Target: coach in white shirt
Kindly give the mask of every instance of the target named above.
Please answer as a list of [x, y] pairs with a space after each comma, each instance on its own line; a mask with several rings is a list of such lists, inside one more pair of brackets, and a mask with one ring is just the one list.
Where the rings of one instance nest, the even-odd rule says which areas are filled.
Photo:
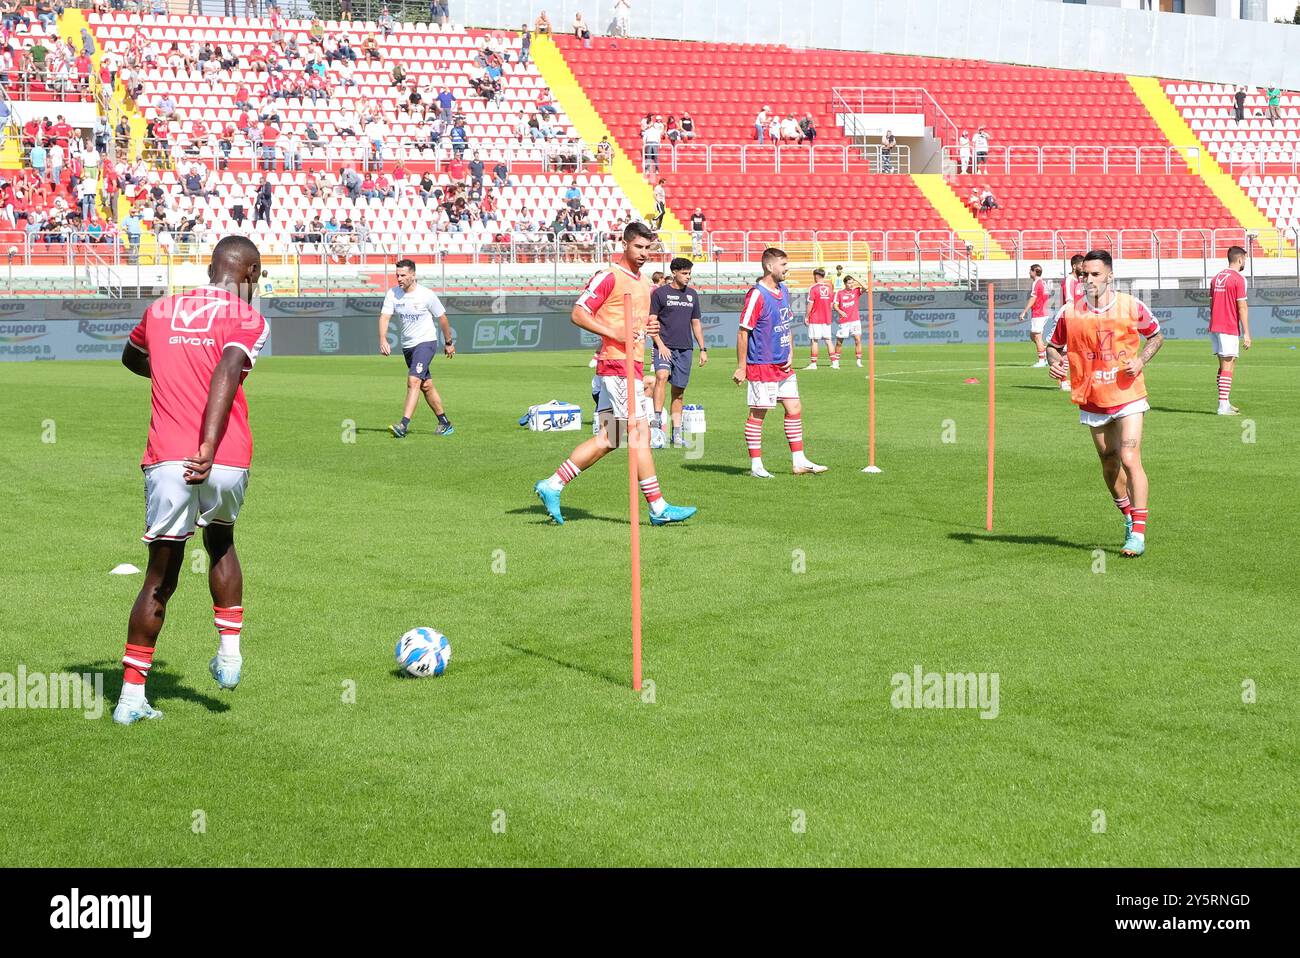
[[451, 422], [445, 414], [441, 397], [431, 381], [429, 368], [437, 350], [438, 336], [435, 320], [441, 327], [444, 339], [444, 353], [449, 359], [455, 356], [454, 338], [445, 309], [435, 293], [417, 282], [415, 262], [405, 257], [396, 263], [397, 284], [388, 291], [379, 318], [379, 348], [382, 355], [389, 356], [392, 350], [387, 337], [390, 320], [396, 313], [401, 324], [401, 342], [408, 369], [408, 389], [402, 421], [389, 427], [396, 438], [404, 438], [407, 434], [410, 421], [422, 393], [440, 422], [436, 435], [447, 436], [454, 432]]

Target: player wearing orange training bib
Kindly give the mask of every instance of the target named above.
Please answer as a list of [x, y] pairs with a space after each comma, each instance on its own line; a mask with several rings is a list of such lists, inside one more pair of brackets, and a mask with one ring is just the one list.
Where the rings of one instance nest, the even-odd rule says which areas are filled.
[[[1127, 294], [1115, 292], [1112, 259], [1108, 251], [1094, 250], [1083, 259], [1085, 299], [1063, 304], [1047, 344], [1050, 375], [1061, 381], [1068, 375], [1072, 401], [1080, 407], [1080, 422], [1089, 427], [1102, 467], [1103, 478], [1126, 522], [1126, 539], [1121, 554], [1127, 558], [1144, 554], [1148, 504], [1148, 481], [1140, 458], [1144, 411], [1150, 410], [1142, 371], [1164, 342], [1158, 321], [1144, 303]], [[1063, 357], [1067, 349], [1071, 359], [1068, 371]]]

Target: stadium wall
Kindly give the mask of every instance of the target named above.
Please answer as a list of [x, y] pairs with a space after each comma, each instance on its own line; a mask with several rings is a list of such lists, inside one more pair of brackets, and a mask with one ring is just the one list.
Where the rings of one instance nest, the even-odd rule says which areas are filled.
[[[630, 35], [666, 39], [769, 44], [983, 60], [1048, 67], [1104, 71], [1210, 82], [1300, 89], [1300, 26], [1264, 22], [1032, 0], [909, 0], [899, 3], [852, 0], [809, 0], [805, 3], [764, 5], [756, 16], [748, 0], [632, 0]], [[613, 18], [613, 0], [599, 0], [595, 16], [588, 0], [452, 0], [452, 17], [467, 24], [517, 30], [522, 23], [532, 24], [543, 8], [558, 32], [568, 32], [575, 12], [581, 9], [594, 34], [606, 35]], [[756, 91], [756, 98], [781, 101], [781, 90]]]
[[[29, 299], [0, 303], [0, 360], [116, 359], [149, 300]], [[593, 349], [597, 339], [569, 322], [573, 295], [531, 296], [443, 296], [461, 353]], [[259, 303], [273, 330], [263, 355], [371, 355], [382, 297], [277, 298]], [[901, 290], [877, 293], [876, 342], [882, 345], [986, 342], [986, 293]], [[1208, 335], [1209, 293], [1202, 290], [1162, 290], [1143, 293], [1170, 339], [1203, 338]], [[1251, 325], [1257, 338], [1300, 338], [1300, 288], [1270, 288], [1251, 290]], [[702, 324], [707, 345], [716, 350], [734, 349], [742, 294], [702, 295]], [[1010, 289], [997, 293], [996, 336], [999, 342], [1024, 342], [1028, 336], [1028, 322], [1018, 318], [1027, 294]], [[801, 325], [795, 329], [795, 344], [807, 346], [806, 329]], [[389, 338], [396, 345], [395, 327]]]

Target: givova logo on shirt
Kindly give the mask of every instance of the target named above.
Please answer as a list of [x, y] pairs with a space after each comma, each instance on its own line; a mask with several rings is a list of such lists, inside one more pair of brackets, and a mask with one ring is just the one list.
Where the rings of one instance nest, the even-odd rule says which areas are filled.
[[209, 332], [219, 309], [227, 305], [225, 300], [206, 300], [181, 298], [174, 301], [171, 322], [171, 331], [190, 334]]
[[486, 318], [478, 320], [475, 325], [473, 339], [474, 349], [510, 349], [533, 348], [540, 344], [543, 321], [542, 317], [525, 317], [523, 318]]

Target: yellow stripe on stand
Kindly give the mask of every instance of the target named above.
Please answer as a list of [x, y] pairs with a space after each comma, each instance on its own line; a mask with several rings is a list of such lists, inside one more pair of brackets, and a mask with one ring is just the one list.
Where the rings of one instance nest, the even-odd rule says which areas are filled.
[[993, 239], [958, 196], [942, 175], [913, 173], [911, 178], [949, 227], [959, 238], [972, 247], [972, 258], [1006, 260], [1011, 258]]
[[1153, 120], [1160, 128], [1169, 143], [1185, 153], [1192, 144], [1196, 144], [1199, 161], [1199, 177], [1244, 229], [1258, 232], [1260, 246], [1274, 255], [1285, 252], [1291, 248], [1283, 241], [1279, 243], [1277, 227], [1255, 204], [1238, 184], [1232, 175], [1224, 171], [1166, 94], [1160, 81], [1152, 77], [1128, 76], [1127, 80]]
[[[575, 127], [581, 141], [593, 145], [606, 136], [613, 147], [613, 159], [611, 173], [634, 207], [648, 220], [655, 209], [653, 191], [633, 162], [621, 148], [581, 86], [550, 35], [535, 35], [531, 47], [532, 59], [556, 100]], [[690, 244], [684, 227], [669, 208], [662, 222], [661, 231], [680, 234], [687, 250]]]

